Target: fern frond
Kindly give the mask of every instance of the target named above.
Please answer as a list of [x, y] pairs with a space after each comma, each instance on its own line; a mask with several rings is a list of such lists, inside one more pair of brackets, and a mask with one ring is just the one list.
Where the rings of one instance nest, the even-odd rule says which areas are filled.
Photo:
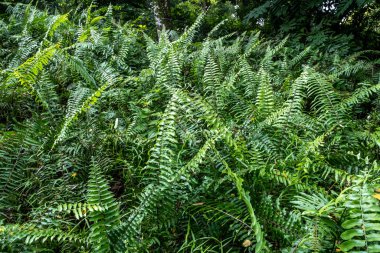
[[36, 40], [29, 36], [25, 36], [19, 43], [19, 47], [17, 51], [9, 62], [8, 67], [10, 69], [16, 68], [24, 62], [37, 50], [38, 46]]
[[346, 111], [347, 110], [353, 106], [358, 104], [364, 101], [374, 94], [379, 93], [380, 91], [380, 84], [376, 84], [378, 85], [374, 85], [367, 87], [365, 86], [359, 89], [353, 94], [351, 96], [340, 102], [339, 106], [342, 110]]
[[259, 36], [260, 38], [260, 32], [258, 32], [253, 35], [251, 35], [248, 42], [245, 46], [244, 53], [244, 58], [246, 58], [250, 56], [258, 46], [261, 42]]
[[181, 36], [181, 37], [173, 44], [178, 45], [179, 48], [183, 48], [189, 44], [193, 39], [195, 35], [195, 34], [202, 23], [204, 18], [206, 14], [205, 12], [202, 12], [197, 18], [191, 27], [184, 32]]
[[13, 71], [12, 75], [18, 79], [22, 85], [29, 89], [33, 94], [35, 90], [33, 85], [36, 83], [36, 79], [39, 74], [43, 69], [44, 66], [48, 64], [55, 54], [57, 49], [59, 48], [59, 44], [57, 44], [38, 52], [18, 67]]
[[76, 202], [78, 203], [66, 203], [58, 205], [58, 206], [51, 211], [56, 212], [65, 212], [69, 214], [72, 213], [74, 214], [76, 219], [79, 219], [87, 216], [89, 212], [100, 211], [104, 211], [108, 209], [108, 207], [97, 204], [93, 204], [93, 205], [86, 203]]
[[218, 111], [222, 110], [221, 106], [222, 107], [224, 103], [223, 98], [223, 92], [221, 81], [221, 72], [218, 66], [212, 57], [209, 57], [205, 68], [204, 75], [204, 91], [205, 89], [207, 95], [211, 95], [209, 96], [212, 97], [212, 102], [215, 106], [216, 110]]
[[35, 225], [31, 224], [26, 224], [24, 225], [14, 225], [0, 226], [0, 234], [4, 234], [5, 236], [10, 238], [11, 240], [20, 239], [24, 240], [26, 244], [30, 244], [38, 241], [43, 243], [47, 241], [47, 240], [61, 242], [65, 241], [74, 242], [84, 245], [86, 241], [81, 235], [68, 233], [59, 229], [47, 228], [40, 228]]
[[52, 113], [54, 110], [55, 112], [59, 110], [59, 97], [56, 90], [57, 86], [52, 81], [50, 77], [46, 71], [42, 71], [40, 79], [37, 82], [35, 86], [37, 91], [38, 91], [38, 95], [43, 106]]
[[305, 95], [305, 88], [307, 83], [309, 79], [307, 71], [303, 71], [299, 77], [295, 80], [292, 86], [291, 92], [288, 99], [284, 103], [283, 107], [273, 112], [269, 115], [263, 121], [259, 122], [258, 127], [259, 129], [265, 126], [276, 124], [281, 125], [286, 124], [289, 120], [291, 118], [295, 115], [299, 114], [301, 111], [303, 106], [303, 102]]
[[340, 249], [345, 252], [361, 251], [370, 252], [378, 252], [380, 249], [380, 239], [379, 235], [380, 229], [379, 223], [380, 219], [380, 211], [379, 200], [374, 197], [376, 193], [374, 192], [375, 187], [370, 185], [364, 181], [360, 180], [356, 180], [354, 185], [344, 197], [344, 205], [347, 209], [347, 216], [342, 224], [343, 229], [346, 230], [340, 235], [344, 242], [338, 245]]
[[311, 48], [312, 47], [306, 47], [306, 48], [292, 59], [288, 64], [288, 68], [291, 69], [295, 66], [310, 52]]
[[[27, 177], [26, 171], [37, 159], [31, 156], [31, 154], [40, 148], [42, 144], [36, 137], [34, 131], [38, 130], [32, 124], [24, 126], [17, 127], [17, 133], [14, 133], [3, 138], [0, 143], [0, 190], [1, 194], [0, 199], [0, 217], [7, 218], [6, 208], [10, 211], [14, 208], [19, 205], [21, 190]], [[33, 133], [33, 138], [31, 135]]]
[[101, 96], [104, 91], [114, 83], [110, 82], [106, 82], [105, 84], [98, 88], [98, 90], [96, 91], [85, 100], [80, 107], [77, 107], [72, 110], [70, 110], [66, 116], [61, 128], [53, 144], [52, 149], [61, 141], [63, 140], [69, 127], [77, 120], [80, 114], [85, 112], [89, 110], [97, 101]]
[[257, 76], [253, 71], [251, 67], [246, 58], [243, 58], [241, 61], [240, 69], [239, 73], [242, 78], [242, 84], [245, 90], [244, 92], [244, 96], [249, 99], [254, 99], [257, 95], [257, 88], [260, 84], [260, 80]]
[[309, 231], [305, 235], [302, 241], [302, 248], [311, 249], [317, 252], [322, 250], [325, 248], [332, 250], [334, 249], [334, 244], [337, 236], [336, 232], [338, 228], [336, 223], [334, 219], [333, 213], [336, 208], [335, 205], [335, 200], [330, 200], [330, 197], [326, 196], [326, 193], [318, 193], [313, 192], [309, 193], [302, 193], [298, 196], [296, 196], [296, 200], [291, 202], [299, 209], [303, 211], [302, 214], [306, 221], [307, 226], [305, 226]]
[[102, 174], [98, 165], [93, 160], [89, 178], [88, 186], [87, 201], [90, 206], [94, 207], [99, 205], [107, 208], [95, 210], [89, 214], [89, 218], [92, 223], [89, 239], [94, 251], [99, 252], [110, 252], [110, 242], [107, 233], [119, 224], [120, 217], [118, 204], [114, 198], [109, 188], [107, 181]]
[[175, 93], [171, 99], [163, 116], [163, 118], [159, 125], [159, 129], [155, 146], [151, 149], [150, 154], [150, 158], [147, 164], [146, 168], [151, 173], [156, 176], [158, 175], [158, 182], [161, 178], [166, 181], [166, 179], [169, 175], [173, 173], [172, 168], [174, 160], [174, 152], [176, 145], [178, 141], [175, 139], [176, 135], [175, 129], [175, 125], [177, 114], [179, 108], [178, 103], [178, 99]]
[[255, 252], [261, 252], [265, 247], [265, 243], [264, 234], [261, 229], [261, 226], [257, 220], [252, 204], [250, 198], [249, 192], [246, 192], [246, 191], [243, 186], [243, 179], [235, 172], [233, 172], [226, 162], [215, 148], [213, 148], [214, 151], [218, 156], [220, 160], [223, 164], [225, 168], [225, 172], [228, 176], [230, 180], [234, 183], [237, 190], [239, 194], [239, 197], [245, 204], [249, 214], [251, 222], [250, 225], [253, 228], [255, 236], [256, 242], [255, 248]]
[[153, 183], [144, 188], [144, 190], [140, 196], [140, 205], [133, 209], [126, 222], [121, 225], [110, 232], [115, 251], [119, 252], [125, 251], [126, 245], [124, 244], [133, 243], [136, 235], [138, 233], [139, 227], [144, 218], [145, 218], [149, 215], [153, 215], [154, 209], [157, 205], [159, 203], [167, 199], [166, 197], [170, 196], [170, 191], [174, 183], [191, 170], [195, 170], [196, 171], [199, 165], [204, 159], [207, 153], [211, 148], [219, 137], [218, 134], [205, 142], [203, 146], [191, 160], [187, 164], [177, 171], [170, 175], [166, 174], [167, 178], [164, 180], [163, 176], [161, 176], [162, 180], [158, 183]]
[[168, 89], [179, 88], [181, 84], [181, 73], [180, 62], [177, 54], [173, 48], [169, 48], [168, 51], [167, 61], [163, 67], [161, 63], [162, 68], [157, 72], [157, 74], [158, 84]]
[[250, 226], [250, 218], [245, 206], [243, 202], [238, 199], [234, 199], [229, 202], [223, 202], [219, 201], [209, 202], [210, 201], [205, 202], [195, 203], [190, 207], [188, 211], [193, 217], [197, 217], [199, 215], [206, 219], [207, 223], [219, 223], [223, 226], [228, 225], [229, 230], [234, 234], [234, 240], [243, 243], [245, 240], [254, 241], [254, 228]]
[[307, 92], [309, 97], [313, 98], [312, 105], [312, 109], [314, 109], [317, 113], [326, 112], [326, 111], [331, 112], [337, 117], [335, 120], [339, 120], [339, 115], [336, 115], [335, 111], [335, 107], [339, 101], [339, 98], [335, 92], [334, 92], [332, 84], [327, 79], [325, 76], [309, 68], [306, 70], [309, 76], [308, 81], [309, 84]]
[[266, 236], [271, 238], [272, 240], [276, 240], [276, 242], [281, 244], [280, 248], [294, 241], [299, 238], [302, 233], [305, 232], [304, 224], [302, 222], [300, 213], [292, 210], [288, 210], [280, 205], [280, 199], [274, 199], [274, 196], [266, 195], [259, 203], [260, 208], [257, 208], [256, 212], [263, 227], [266, 228]]
[[80, 74], [80, 75], [90, 86], [90, 88], [96, 88], [97, 86], [96, 82], [93, 76], [89, 73], [84, 64], [83, 61], [76, 57], [77, 56], [72, 56], [67, 54], [66, 57], [68, 64], [69, 67], [74, 71]]
[[260, 83], [258, 87], [256, 102], [258, 113], [260, 117], [265, 117], [273, 112], [274, 106], [274, 97], [273, 92], [270, 81], [269, 75], [264, 69], [260, 69], [259, 72], [260, 79]]

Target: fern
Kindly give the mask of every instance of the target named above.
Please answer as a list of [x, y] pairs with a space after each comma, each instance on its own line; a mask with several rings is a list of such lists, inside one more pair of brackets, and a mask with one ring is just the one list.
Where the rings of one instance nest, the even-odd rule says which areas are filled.
[[191, 206], [189, 211], [192, 217], [197, 217], [197, 221], [199, 222], [198, 217], [202, 215], [208, 224], [213, 222], [217, 223], [221, 223], [221, 226], [228, 226], [229, 230], [234, 234], [233, 240], [242, 243], [246, 242], [246, 243], [250, 242], [251, 245], [246, 246], [248, 247], [252, 246], [253, 242], [252, 234], [254, 234], [254, 229], [250, 226], [249, 221], [250, 220], [245, 209], [245, 205], [239, 200], [235, 199], [230, 202], [203, 202], [195, 203]]
[[41, 71], [42, 71], [44, 66], [48, 64], [51, 59], [54, 55], [56, 51], [59, 47], [59, 45], [54, 45], [36, 54], [18, 67], [14, 70], [13, 74], [20, 82], [24, 86], [34, 92], [33, 84], [36, 82], [36, 78]]
[[36, 96], [37, 100], [47, 107], [47, 102], [45, 101], [43, 96], [40, 90], [36, 88], [37, 79], [40, 74], [43, 70], [45, 66], [49, 63], [54, 56], [56, 52], [59, 47], [59, 43], [50, 47], [43, 50], [44, 51], [39, 51], [33, 56], [28, 59], [22, 64], [15, 69], [8, 78], [8, 85], [12, 83], [14, 78], [31, 94]]
[[365, 86], [359, 89], [353, 94], [349, 97], [344, 100], [340, 103], [340, 108], [341, 106], [342, 110], [346, 110], [359, 103], [366, 100], [367, 99], [372, 95], [378, 93], [380, 90], [380, 84], [379, 84], [368, 87], [365, 87]]
[[0, 202], [1, 219], [8, 219], [12, 220], [12, 218], [7, 215], [6, 209], [12, 210], [19, 205], [21, 190], [27, 177], [26, 168], [33, 166], [37, 159], [35, 157], [31, 157], [31, 153], [35, 152], [40, 148], [42, 144], [35, 135], [33, 138], [30, 133], [37, 130], [39, 126], [35, 127], [34, 123], [26, 126], [26, 130], [21, 126], [18, 127], [19, 130], [17, 134], [14, 133], [8, 136], [4, 137], [0, 143], [0, 188], [1, 193]]
[[250, 226], [253, 228], [255, 236], [256, 241], [255, 250], [257, 252], [261, 252], [262, 249], [265, 248], [265, 244], [264, 235], [262, 231], [261, 230], [261, 226], [257, 220], [254, 210], [252, 206], [249, 193], [244, 190], [242, 183], [243, 183], [243, 179], [239, 177], [237, 173], [233, 172], [226, 162], [219, 155], [220, 159], [221, 159], [223, 164], [226, 169], [226, 172], [231, 181], [234, 182], [236, 188], [239, 194], [239, 198], [244, 202], [247, 208], [250, 218], [251, 222]]
[[[277, 41], [278, 37], [268, 40], [266, 36], [273, 18], [300, 7], [285, 1], [276, 1], [257, 10], [263, 11], [264, 24], [242, 25], [237, 17], [248, 10], [222, 1], [210, 3], [210, 11], [201, 14], [193, 25], [181, 35], [175, 31], [162, 31], [157, 39], [149, 37], [153, 30], [144, 9], [133, 5], [88, 5], [84, 2], [73, 8], [70, 1], [51, 7], [52, 3], [10, 4], [0, 23], [1, 50], [0, 103], [0, 252], [37, 252], [42, 251], [85, 252], [283, 252], [378, 251], [378, 199], [377, 186], [379, 151], [379, 93], [377, 52], [370, 51], [342, 57], [352, 49], [349, 36], [336, 36], [320, 28], [302, 29], [294, 19], [282, 30], [299, 28], [301, 32]], [[189, 1], [170, 6], [173, 21], [184, 10], [192, 17], [201, 7]], [[350, 27], [361, 13], [358, 9], [341, 21], [340, 28]], [[334, 13], [333, 9], [319, 9], [321, 4], [309, 3], [321, 19]], [[216, 21], [215, 13], [234, 16], [207, 30]], [[365, 21], [376, 8], [369, 3], [365, 8]], [[73, 9], [62, 16], [59, 10]], [[137, 19], [125, 21], [136, 14]], [[262, 30], [248, 33], [251, 28]], [[42, 5], [46, 11], [37, 10]]]
[[258, 87], [256, 102], [258, 113], [261, 117], [265, 117], [273, 112], [274, 106], [274, 97], [270, 82], [269, 75], [262, 69], [261, 68], [259, 72], [260, 78], [260, 84]]
[[80, 74], [83, 79], [89, 84], [91, 88], [93, 88], [98, 87], [94, 78], [88, 71], [84, 65], [83, 61], [76, 57], [75, 56], [67, 55], [68, 66], [74, 71]]
[[202, 22], [205, 17], [206, 13], [204, 12], [202, 12], [197, 18], [191, 27], [184, 32], [181, 36], [176, 42], [175, 44], [177, 44], [179, 48], [183, 48], [187, 46], [193, 39]]
[[141, 195], [140, 206], [137, 207], [128, 218], [128, 222], [120, 228], [114, 231], [115, 235], [112, 236], [121, 237], [115, 246], [118, 251], [124, 248], [123, 241], [126, 240], [131, 240], [138, 229], [138, 227], [144, 218], [152, 212], [152, 208], [158, 204], [159, 202], [164, 200], [163, 196], [168, 193], [167, 191], [171, 188], [170, 185], [175, 179], [176, 174], [173, 170], [174, 149], [177, 142], [175, 139], [175, 130], [174, 126], [178, 105], [177, 96], [174, 94], [171, 99], [170, 103], [168, 105], [162, 121], [160, 124], [160, 128], [155, 145], [151, 150], [150, 158], [147, 164], [146, 168], [156, 182], [149, 184]]
[[211, 93], [210, 95], [217, 111], [219, 111], [223, 109], [219, 107], [224, 104], [223, 98], [222, 93], [223, 95], [223, 91], [221, 83], [222, 82], [221, 78], [221, 74], [219, 68], [216, 63], [212, 58], [213, 57], [209, 57], [205, 68], [204, 77], [204, 88], [206, 92]]
[[378, 225], [380, 209], [379, 206], [379, 202], [377, 198], [374, 198], [377, 196], [374, 190], [375, 187], [370, 185], [364, 181], [360, 180], [355, 180], [353, 186], [344, 197], [344, 207], [347, 208], [347, 214], [344, 219], [342, 226], [345, 231], [341, 235], [343, 242], [338, 246], [342, 251], [347, 252], [361, 251], [370, 252], [376, 252], [380, 250], [379, 226]]
[[0, 226], [0, 233], [7, 235], [9, 235], [15, 239], [24, 239], [26, 244], [30, 244], [39, 241], [44, 242], [48, 240], [53, 241], [53, 240], [59, 242], [65, 241], [76, 242], [81, 244], [85, 244], [85, 240], [80, 236], [74, 234], [66, 233], [58, 229], [46, 228], [40, 228], [33, 225], [15, 225], [11, 226]]
[[298, 209], [303, 210], [302, 215], [307, 217], [307, 226], [308, 232], [304, 237], [303, 241], [301, 248], [308, 248], [318, 252], [319, 251], [325, 248], [333, 249], [334, 241], [337, 236], [335, 231], [337, 230], [337, 225], [334, 220], [333, 212], [335, 207], [334, 206], [334, 200], [330, 200], [325, 193], [316, 193], [306, 194], [304, 193], [296, 197], [296, 200], [292, 201]]
[[98, 205], [106, 207], [107, 208], [95, 210], [89, 214], [89, 218], [92, 223], [89, 238], [92, 245], [92, 249], [97, 252], [110, 252], [110, 244], [107, 233], [109, 231], [113, 228], [118, 225], [120, 217], [118, 205], [109, 189], [106, 179], [103, 177], [97, 164], [93, 160], [88, 184], [87, 202], [93, 208]]
[[80, 203], [67, 203], [59, 205], [54, 209], [53, 208], [53, 212], [61, 212], [72, 213], [74, 214], [76, 219], [80, 219], [81, 218], [86, 217], [89, 212], [102, 211], [100, 212], [107, 210], [108, 208], [107, 206], [103, 206], [96, 204], [92, 205], [87, 203], [83, 203], [79, 202]]
[[327, 79], [327, 78], [311, 69], [307, 69], [309, 85], [308, 90], [308, 96], [313, 98], [312, 104], [312, 108], [318, 113], [322, 111], [329, 112], [334, 112], [333, 108], [335, 107], [338, 102], [338, 98], [336, 94], [333, 90], [331, 83]]
[[35, 51], [38, 47], [37, 43], [33, 38], [29, 36], [25, 36], [19, 43], [19, 48], [10, 61], [8, 65], [8, 68], [12, 69], [17, 67], [27, 60]]
[[57, 135], [56, 139], [55, 139], [53, 144], [52, 149], [61, 141], [65, 138], [66, 133], [68, 129], [78, 118], [80, 114], [89, 110], [97, 101], [101, 96], [104, 91], [110, 86], [112, 85], [112, 83], [106, 82], [105, 84], [100, 87], [93, 93], [82, 103], [80, 107], [76, 107], [69, 110], [62, 125], [62, 127]]

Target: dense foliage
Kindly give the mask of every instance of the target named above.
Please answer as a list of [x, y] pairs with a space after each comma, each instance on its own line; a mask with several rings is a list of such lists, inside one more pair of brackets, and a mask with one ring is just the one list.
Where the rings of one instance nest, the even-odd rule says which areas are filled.
[[[94, 5], [85, 1], [55, 1], [56, 6], [46, 5], [44, 11], [39, 4], [8, 3], [0, 21], [0, 193], [0, 252], [380, 252], [380, 91], [379, 52], [375, 50], [379, 28], [372, 25], [380, 9], [375, 1], [341, 1], [323, 18], [316, 8], [327, 1], [311, 1], [301, 14], [285, 4], [280, 13], [278, 5], [281, 1], [256, 1], [256, 6], [247, 5], [230, 9], [241, 11], [233, 20], [221, 20], [219, 14], [232, 3], [220, 1], [185, 1], [171, 7], [172, 30], [160, 29], [157, 37], [153, 19], [143, 14], [135, 19], [127, 19], [124, 12], [144, 8], [132, 5]], [[318, 20], [324, 24], [311, 31], [294, 31]], [[353, 18], [363, 10], [371, 22], [358, 24]], [[185, 12], [190, 26], [180, 32], [186, 26], [173, 22]], [[345, 31], [333, 31], [334, 22], [341, 22], [346, 16]], [[360, 45], [367, 38], [374, 38], [368, 46]], [[251, 25], [252, 18], [266, 23]], [[344, 34], [351, 29], [361, 31], [356, 34]], [[312, 12], [316, 13], [311, 21], [306, 15]], [[281, 19], [291, 28], [278, 24]]]

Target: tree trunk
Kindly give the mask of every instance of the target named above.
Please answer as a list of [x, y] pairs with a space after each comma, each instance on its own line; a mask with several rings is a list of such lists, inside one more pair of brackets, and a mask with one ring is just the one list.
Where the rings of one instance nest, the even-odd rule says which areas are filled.
[[164, 29], [170, 29], [171, 27], [169, 9], [169, 0], [153, 0], [155, 1], [151, 1], [151, 8], [152, 8], [156, 24], [158, 34]]

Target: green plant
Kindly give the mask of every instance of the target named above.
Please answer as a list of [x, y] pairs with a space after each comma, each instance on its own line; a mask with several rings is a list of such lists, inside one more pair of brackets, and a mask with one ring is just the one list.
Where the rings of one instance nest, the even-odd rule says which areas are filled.
[[75, 252], [298, 252], [356, 251], [374, 252], [378, 250], [378, 211], [379, 108], [378, 60], [364, 57], [370, 52], [359, 52], [347, 58], [342, 55], [324, 55], [313, 47], [295, 47], [291, 36], [281, 40], [268, 40], [257, 32], [216, 36], [228, 22], [221, 22], [202, 39], [202, 25], [209, 14], [202, 13], [192, 26], [179, 35], [169, 31], [161, 31], [157, 41], [133, 22], [118, 20], [113, 6], [97, 8], [93, 5], [61, 15], [53, 15], [29, 5], [17, 4], [12, 7], [1, 24], [0, 37], [5, 38], [11, 34], [4, 44], [9, 56], [1, 59], [0, 92], [0, 162], [0, 250], [7, 252], [31, 252], [42, 251]]

